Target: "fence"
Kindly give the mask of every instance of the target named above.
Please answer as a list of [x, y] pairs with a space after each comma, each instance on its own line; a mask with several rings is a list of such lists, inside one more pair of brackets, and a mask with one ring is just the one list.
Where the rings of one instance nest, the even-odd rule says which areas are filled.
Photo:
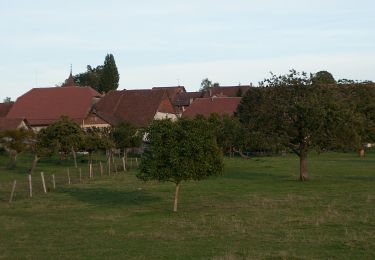
[[49, 172], [44, 172], [36, 173], [33, 175], [25, 175], [25, 177], [21, 179], [17, 179], [10, 182], [0, 182], [0, 201], [3, 201], [11, 203], [16, 200], [31, 198], [56, 190], [59, 187], [64, 187], [75, 184], [86, 184], [93, 180], [98, 178], [118, 175], [137, 167], [139, 166], [138, 158], [121, 158], [121, 163], [115, 162], [118, 160], [114, 160], [105, 162], [99, 162], [94, 164], [90, 163], [86, 168], [66, 168], [66, 170], [57, 174]]

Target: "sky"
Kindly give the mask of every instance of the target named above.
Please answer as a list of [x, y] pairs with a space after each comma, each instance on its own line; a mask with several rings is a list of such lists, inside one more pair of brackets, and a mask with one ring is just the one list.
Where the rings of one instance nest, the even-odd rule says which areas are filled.
[[191, 0], [187, 1], [171, 0], [148, 1], [84, 0], [48, 0], [0, 0], [0, 102], [6, 97], [16, 98], [34, 87], [51, 87], [64, 81], [68, 77], [72, 63], [73, 74], [84, 72], [87, 65], [95, 66], [103, 64], [106, 53], [113, 53], [120, 75], [119, 89], [131, 89], [183, 85], [189, 91], [198, 90], [202, 79], [207, 78], [222, 85], [253, 84], [270, 77], [270, 73], [285, 74], [291, 69], [313, 73], [322, 70], [330, 71], [336, 79], [375, 80], [375, 0], [282, 0]]

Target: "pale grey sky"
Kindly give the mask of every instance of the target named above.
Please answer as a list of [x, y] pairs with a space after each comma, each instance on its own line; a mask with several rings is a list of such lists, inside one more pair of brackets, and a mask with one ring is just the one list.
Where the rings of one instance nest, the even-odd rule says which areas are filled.
[[309, 72], [324, 70], [332, 72], [336, 79], [345, 78], [375, 81], [375, 15], [375, 2], [368, 0], [347, 1], [331, 0], [322, 1], [292, 0], [246, 0], [202, 0], [178, 1], [174, 0], [146, 1], [142, 0], [134, 1], [88, 1], [0, 0], [0, 99], [10, 96], [14, 99], [35, 86], [46, 87], [61, 83], [67, 76], [72, 62], [74, 73], [84, 72], [87, 64], [95, 66], [102, 64], [107, 53], [113, 53], [120, 73], [120, 89], [148, 88], [155, 86], [185, 85], [189, 91], [198, 89], [202, 79], [206, 77], [223, 85], [256, 83], [269, 76], [269, 72], [285, 73], [292, 68]]

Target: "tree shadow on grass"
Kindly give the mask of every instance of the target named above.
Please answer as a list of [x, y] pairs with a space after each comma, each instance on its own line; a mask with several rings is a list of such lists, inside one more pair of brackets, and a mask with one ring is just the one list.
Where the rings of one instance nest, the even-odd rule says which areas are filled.
[[148, 194], [147, 192], [142, 190], [126, 191], [110, 189], [100, 188], [77, 188], [74, 187], [70, 188], [60, 188], [58, 191], [61, 193], [67, 194], [72, 197], [82, 202], [83, 202], [95, 205], [100, 205], [113, 206], [118, 205], [131, 206], [144, 204], [149, 203], [157, 202], [161, 200], [161, 198], [153, 195]]
[[288, 180], [291, 178], [288, 175], [270, 171], [268, 172], [246, 172], [240, 171], [242, 172], [230, 173], [226, 173], [224, 176], [225, 179], [230, 179], [249, 180], [266, 180], [270, 178], [274, 179], [275, 180]]

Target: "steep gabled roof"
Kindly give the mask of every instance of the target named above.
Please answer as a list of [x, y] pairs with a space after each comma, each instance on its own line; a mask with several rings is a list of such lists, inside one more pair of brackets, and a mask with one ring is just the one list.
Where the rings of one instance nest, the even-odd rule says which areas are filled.
[[208, 118], [210, 115], [215, 113], [221, 115], [234, 115], [235, 112], [242, 98], [238, 97], [215, 97], [213, 98], [199, 98], [195, 99], [191, 105], [183, 112], [182, 117], [193, 118], [198, 115], [202, 115]]
[[49, 88], [34, 88], [17, 99], [17, 100], [9, 112], [6, 118], [26, 118], [31, 126], [42, 126], [51, 124], [59, 120], [61, 116], [68, 116], [76, 122], [80, 124], [86, 117], [90, 111], [96, 98], [99, 98], [101, 95], [93, 89], [89, 87], [53, 87]]
[[165, 90], [161, 89], [154, 89], [152, 90], [134, 90], [112, 91], [106, 94], [95, 106], [95, 112], [100, 116], [114, 125], [116, 125], [122, 122], [128, 122], [140, 127], [146, 127], [154, 118], [157, 112], [169, 113], [174, 114], [174, 109], [169, 99]]
[[180, 93], [177, 93], [172, 101], [173, 105], [180, 107], [181, 106], [189, 106], [191, 101], [191, 99], [202, 98], [203, 96], [203, 92], [184, 92]]
[[239, 86], [225, 86], [213, 87], [206, 91], [204, 95], [204, 97], [211, 97], [216, 96], [221, 97], [219, 96], [232, 97], [238, 97], [240, 93], [242, 97], [251, 87], [252, 86], [246, 85], [241, 85]]
[[0, 118], [2, 117], [6, 117], [8, 113], [12, 107], [14, 103], [12, 102], [8, 102], [10, 103], [0, 103]]
[[170, 87], [153, 87], [152, 90], [164, 90], [168, 93], [167, 94], [171, 101], [175, 99], [176, 94], [181, 93], [187, 92], [186, 91], [184, 86], [172, 86]]
[[21, 118], [0, 118], [0, 131], [9, 130], [13, 130], [17, 129], [22, 126], [23, 121], [27, 126], [27, 121]]

